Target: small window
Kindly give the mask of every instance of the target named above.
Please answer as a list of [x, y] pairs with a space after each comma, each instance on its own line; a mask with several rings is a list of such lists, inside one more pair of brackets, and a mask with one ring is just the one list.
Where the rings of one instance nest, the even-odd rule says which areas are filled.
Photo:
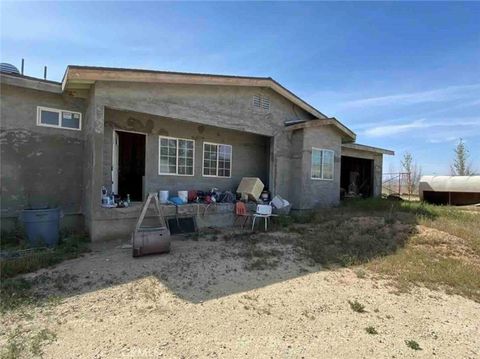
[[329, 180], [333, 180], [334, 174], [334, 151], [330, 150], [322, 149], [312, 148], [311, 169], [311, 179]]
[[194, 176], [194, 140], [183, 139], [159, 136], [159, 174], [164, 175], [177, 175]]
[[222, 177], [229, 178], [231, 177], [232, 155], [232, 145], [209, 143], [205, 142], [203, 145], [203, 176], [212, 177]]
[[81, 130], [81, 113], [56, 109], [48, 108], [39, 106], [37, 109], [37, 125], [40, 126], [53, 127], [65, 129], [77, 130]]
[[253, 98], [253, 108], [264, 112], [270, 112], [270, 100], [268, 97], [260, 95], [254, 95]]

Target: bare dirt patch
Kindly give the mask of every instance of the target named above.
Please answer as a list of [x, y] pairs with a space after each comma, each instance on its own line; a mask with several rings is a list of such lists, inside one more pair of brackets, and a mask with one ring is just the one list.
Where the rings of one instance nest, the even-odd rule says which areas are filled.
[[[480, 355], [479, 324], [480, 304], [462, 297], [415, 286], [410, 293], [394, 294], [388, 281], [376, 279], [372, 272], [364, 269], [326, 269], [296, 251], [295, 241], [307, 234], [297, 229], [288, 235], [271, 233], [254, 238], [239, 234], [224, 238], [218, 233], [217, 238], [201, 237], [194, 240], [174, 240], [171, 254], [133, 259], [129, 250], [121, 248], [120, 243], [101, 244], [85, 257], [67, 261], [51, 269], [43, 270], [27, 275], [27, 279], [33, 282], [35, 295], [50, 300], [49, 304], [29, 307], [27, 311], [13, 311], [3, 314], [0, 344], [3, 348], [12, 343], [12, 333], [29, 338], [28, 347], [18, 355], [31, 356], [32, 338], [47, 327], [47, 334], [38, 345], [45, 358], [96, 357], [100, 358], [215, 357], [321, 357], [325, 358], [348, 357], [476, 357]], [[406, 345], [406, 341], [418, 342], [422, 350], [416, 351]], [[257, 260], [264, 260], [272, 265], [250, 267]], [[350, 302], [357, 308], [364, 307], [361, 312], [353, 311]]]

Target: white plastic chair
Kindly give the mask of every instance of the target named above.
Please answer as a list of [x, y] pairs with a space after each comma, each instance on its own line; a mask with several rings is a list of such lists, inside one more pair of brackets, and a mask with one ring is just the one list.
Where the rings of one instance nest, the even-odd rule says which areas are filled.
[[270, 205], [265, 205], [259, 204], [261, 205], [257, 205], [256, 211], [257, 212], [253, 214], [252, 227], [252, 232], [254, 229], [256, 218], [264, 218], [264, 223], [265, 231], [267, 231], [268, 225], [268, 220], [269, 222], [271, 215], [272, 217], [272, 206]]

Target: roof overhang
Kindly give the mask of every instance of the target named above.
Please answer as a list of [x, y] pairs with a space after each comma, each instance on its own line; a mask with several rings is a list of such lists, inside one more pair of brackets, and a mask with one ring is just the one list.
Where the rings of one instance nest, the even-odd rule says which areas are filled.
[[386, 149], [375, 147], [360, 144], [356, 143], [345, 143], [341, 145], [344, 148], [348, 148], [354, 150], [367, 152], [380, 154], [385, 155], [395, 155], [394, 151]]
[[14, 74], [1, 72], [0, 75], [0, 83], [4, 84], [36, 90], [43, 91], [60, 94], [62, 93], [62, 88], [61, 83], [52, 81], [35, 78], [18, 74]]
[[211, 85], [234, 86], [245, 86], [269, 88], [286, 98], [310, 114], [317, 118], [328, 118], [324, 114], [281, 85], [270, 77], [251, 77], [190, 73], [159, 71], [136, 69], [132, 69], [68, 65], [62, 81], [62, 90], [78, 91], [79, 90], [87, 90], [97, 81], [110, 81], [133, 82], [156, 83], [181, 84]]
[[325, 126], [333, 126], [337, 129], [342, 133], [342, 140], [349, 142], [355, 141], [356, 137], [355, 133], [348, 128], [339, 121], [334, 117], [330, 118], [319, 118], [314, 120], [302, 122], [287, 126], [287, 130], [292, 131], [308, 128], [320, 127]]

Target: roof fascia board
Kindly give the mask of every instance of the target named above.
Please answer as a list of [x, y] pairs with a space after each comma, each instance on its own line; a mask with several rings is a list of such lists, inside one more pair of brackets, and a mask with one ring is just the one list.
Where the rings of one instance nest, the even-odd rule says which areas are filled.
[[395, 152], [391, 150], [375, 147], [360, 144], [354, 143], [346, 143], [341, 146], [350, 149], [362, 151], [366, 152], [370, 152], [388, 155], [395, 155]]
[[342, 123], [335, 118], [328, 118], [324, 119], [317, 119], [293, 125], [287, 127], [287, 130], [291, 131], [308, 128], [314, 127], [318, 127], [332, 125], [336, 127], [339, 130], [346, 135], [348, 139], [354, 141], [356, 137], [355, 133], [342, 124]]

